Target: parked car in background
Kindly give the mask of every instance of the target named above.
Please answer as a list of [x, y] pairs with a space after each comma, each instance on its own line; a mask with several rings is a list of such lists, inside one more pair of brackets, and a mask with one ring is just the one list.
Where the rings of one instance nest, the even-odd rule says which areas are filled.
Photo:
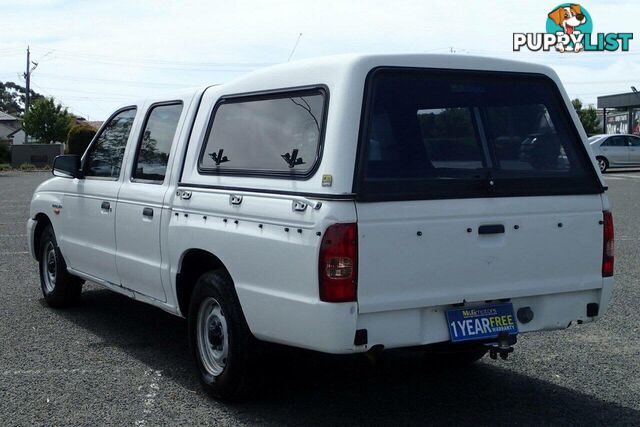
[[591, 136], [588, 140], [599, 166], [601, 173], [610, 168], [633, 167], [640, 166], [640, 137], [635, 135], [623, 134], [603, 134]]
[[237, 398], [247, 391], [253, 364], [266, 363], [259, 356], [260, 341], [337, 354], [373, 352], [394, 348], [418, 348], [429, 354], [425, 363], [459, 365], [476, 361], [486, 354], [507, 358], [519, 333], [567, 328], [570, 324], [595, 321], [605, 313], [613, 290], [613, 223], [605, 187], [586, 142], [586, 136], [555, 71], [540, 65], [462, 55], [389, 55], [381, 56], [343, 56], [290, 63], [251, 73], [232, 83], [123, 105], [102, 127], [83, 156], [58, 156], [51, 179], [39, 186], [32, 199], [27, 238], [32, 256], [39, 262], [41, 286], [47, 304], [57, 308], [78, 302], [84, 279], [188, 319], [189, 341], [202, 384], [216, 398]]

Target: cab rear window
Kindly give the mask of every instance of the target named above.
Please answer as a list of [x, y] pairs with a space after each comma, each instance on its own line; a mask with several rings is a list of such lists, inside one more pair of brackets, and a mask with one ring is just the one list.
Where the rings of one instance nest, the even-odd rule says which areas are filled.
[[360, 199], [414, 199], [599, 193], [602, 189], [587, 154], [554, 83], [545, 76], [526, 74], [393, 68], [376, 70], [368, 77], [358, 171], [354, 190]]

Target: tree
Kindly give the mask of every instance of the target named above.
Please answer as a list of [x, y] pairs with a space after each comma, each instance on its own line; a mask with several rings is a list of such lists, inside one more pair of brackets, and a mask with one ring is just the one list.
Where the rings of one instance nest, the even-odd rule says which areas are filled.
[[589, 105], [585, 110], [581, 101], [577, 98], [571, 101], [578, 115], [587, 135], [592, 135], [598, 133], [601, 129], [598, 123], [598, 119], [596, 111], [593, 105]]
[[56, 104], [53, 98], [44, 98], [36, 100], [30, 107], [30, 110], [25, 114], [23, 122], [23, 127], [26, 133], [34, 137], [41, 143], [47, 143], [60, 142], [66, 139], [72, 124], [72, 117], [67, 110], [59, 104]]
[[[26, 90], [24, 87], [12, 82], [6, 82], [4, 83], [0, 82], [0, 110], [14, 116], [22, 117], [24, 113], [25, 96]], [[30, 89], [30, 97], [32, 102], [33, 102], [44, 97]]]
[[94, 128], [86, 125], [75, 125], [70, 128], [67, 139], [67, 152], [70, 154], [82, 155], [97, 132]]

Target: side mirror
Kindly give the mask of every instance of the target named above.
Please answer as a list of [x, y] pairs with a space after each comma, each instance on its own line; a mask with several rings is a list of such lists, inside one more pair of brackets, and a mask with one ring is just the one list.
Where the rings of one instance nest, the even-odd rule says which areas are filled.
[[81, 173], [80, 169], [81, 165], [81, 157], [78, 155], [60, 155], [55, 157], [53, 164], [52, 170], [52, 174], [55, 176], [67, 178], [81, 178]]

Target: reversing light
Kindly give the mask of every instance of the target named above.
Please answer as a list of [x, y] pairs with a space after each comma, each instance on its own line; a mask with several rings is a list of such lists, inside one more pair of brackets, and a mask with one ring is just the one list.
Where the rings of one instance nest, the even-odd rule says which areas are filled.
[[356, 301], [357, 297], [357, 226], [354, 222], [344, 224], [335, 224], [328, 227], [322, 240], [319, 257], [319, 291], [321, 300], [327, 302], [339, 302]]

